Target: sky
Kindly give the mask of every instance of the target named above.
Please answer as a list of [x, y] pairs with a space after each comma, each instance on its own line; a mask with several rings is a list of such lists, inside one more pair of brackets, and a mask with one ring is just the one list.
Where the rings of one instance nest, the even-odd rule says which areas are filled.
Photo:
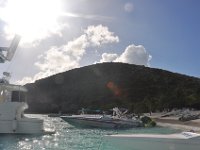
[[11, 83], [24, 84], [62, 72], [76, 68], [103, 62], [120, 62], [148, 66], [146, 67], [157, 68], [196, 77], [200, 77], [200, 71], [199, 67], [200, 63], [200, 8], [200, 0], [168, 0], [164, 1], [158, 0], [0, 0], [0, 46], [9, 46], [15, 34], [21, 35], [21, 40], [13, 59], [9, 62], [0, 64], [0, 75], [5, 71], [10, 72], [12, 76]]

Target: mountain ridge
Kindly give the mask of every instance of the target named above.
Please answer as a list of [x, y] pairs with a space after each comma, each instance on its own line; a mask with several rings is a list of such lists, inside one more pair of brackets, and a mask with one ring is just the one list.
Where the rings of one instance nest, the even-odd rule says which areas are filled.
[[142, 112], [153, 111], [176, 108], [189, 107], [200, 108], [200, 78], [189, 76], [160, 69], [152, 68], [130, 64], [120, 63], [100, 63], [102, 64], [97, 64], [74, 69], [48, 77], [44, 79], [41, 79], [33, 83], [25, 85], [29, 91], [27, 96], [30, 112], [45, 113], [49, 113], [61, 111], [67, 113], [73, 113], [82, 108], [101, 109], [109, 109], [116, 106], [129, 108], [132, 112]]

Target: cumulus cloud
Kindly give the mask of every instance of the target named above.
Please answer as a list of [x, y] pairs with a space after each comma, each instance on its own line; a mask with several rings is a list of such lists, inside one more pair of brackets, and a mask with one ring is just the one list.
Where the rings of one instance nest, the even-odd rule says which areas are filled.
[[46, 53], [42, 55], [38, 58], [39, 60], [35, 63], [35, 67], [36, 65], [40, 71], [33, 78], [27, 77], [26, 77], [20, 81], [17, 81], [18, 84], [23, 84], [33, 82], [36, 80], [55, 74], [68, 70], [79, 67], [80, 66], [79, 62], [82, 58], [83, 56], [86, 52], [87, 48], [91, 47], [98, 46], [98, 47], [104, 44], [113, 43], [119, 42], [119, 38], [116, 36], [114, 36], [114, 33], [109, 31], [107, 27], [100, 25], [97, 26], [90, 26], [86, 29], [82, 35], [75, 39], [71, 41], [70, 41], [65, 45], [58, 47], [53, 47], [45, 52]]
[[62, 50], [64, 49], [56, 48], [50, 48], [52, 49], [48, 50], [42, 58], [41, 62], [36, 62], [35, 65], [39, 68], [41, 72], [48, 72], [52, 74], [59, 73], [57, 72], [62, 72], [64, 70], [68, 70], [73, 68], [78, 67], [77, 60], [75, 59], [70, 55], [65, 55], [65, 51]]
[[132, 12], [134, 8], [134, 7], [132, 3], [129, 2], [124, 5], [124, 10], [127, 12]]
[[133, 45], [130, 45], [126, 48], [122, 54], [118, 56], [119, 55], [115, 54], [103, 53], [100, 62], [109, 62], [111, 61], [116, 62], [120, 62], [133, 64], [149, 66], [149, 61], [151, 60], [152, 56], [147, 52], [145, 48], [141, 45], [135, 46], [137, 45], [131, 44]]
[[118, 57], [118, 55], [113, 53], [104, 53], [103, 52], [102, 57], [100, 61], [101, 63], [104, 62], [110, 62], [115, 61]]
[[116, 36], [114, 36], [114, 33], [109, 31], [108, 28], [108, 27], [100, 25], [96, 26], [89, 26], [84, 32], [87, 36], [88, 40], [91, 44], [95, 46], [99, 46], [103, 44], [111, 43], [115, 42], [119, 42], [119, 38]]
[[133, 44], [131, 45], [129, 45], [125, 50], [115, 61], [120, 62], [135, 64], [139, 65], [143, 65], [148, 66], [149, 64], [150, 59], [151, 61], [151, 55], [149, 55], [145, 48], [141, 45], [136, 46]]

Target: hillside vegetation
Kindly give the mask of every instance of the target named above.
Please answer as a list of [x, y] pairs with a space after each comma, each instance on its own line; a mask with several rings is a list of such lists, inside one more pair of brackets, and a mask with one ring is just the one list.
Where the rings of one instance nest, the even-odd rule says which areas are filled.
[[25, 85], [29, 91], [27, 96], [27, 100], [29, 105], [29, 112], [40, 113], [57, 113], [59, 110], [65, 113], [73, 113], [82, 108], [99, 109], [106, 110], [117, 106], [127, 108], [133, 112], [139, 113], [142, 112], [154, 111], [167, 109], [188, 107], [200, 109], [200, 79], [166, 71], [137, 65], [118, 63], [102, 63], [71, 70], [43, 79], [39, 80], [34, 83]]

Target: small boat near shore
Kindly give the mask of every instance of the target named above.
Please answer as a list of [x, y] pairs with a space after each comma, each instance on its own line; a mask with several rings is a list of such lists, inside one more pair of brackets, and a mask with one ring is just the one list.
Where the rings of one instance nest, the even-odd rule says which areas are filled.
[[200, 147], [200, 134], [195, 133], [191, 132], [181, 132], [183, 133], [169, 134], [126, 134], [106, 135], [105, 137], [106, 141], [114, 145], [120, 149], [133, 150], [133, 149], [142, 150], [189, 150], [198, 150]]
[[[143, 126], [143, 124], [140, 120], [134, 119], [130, 119], [122, 117], [121, 117], [118, 115], [114, 116], [108, 115], [96, 115], [82, 114], [80, 115], [62, 116], [59, 117], [63, 119], [63, 120], [74, 126], [78, 127], [87, 128], [87, 127], [91, 128], [100, 128], [115, 129], [128, 128], [139, 127]], [[114, 114], [120, 114], [119, 111], [120, 110], [116, 108], [112, 110], [114, 111]]]

